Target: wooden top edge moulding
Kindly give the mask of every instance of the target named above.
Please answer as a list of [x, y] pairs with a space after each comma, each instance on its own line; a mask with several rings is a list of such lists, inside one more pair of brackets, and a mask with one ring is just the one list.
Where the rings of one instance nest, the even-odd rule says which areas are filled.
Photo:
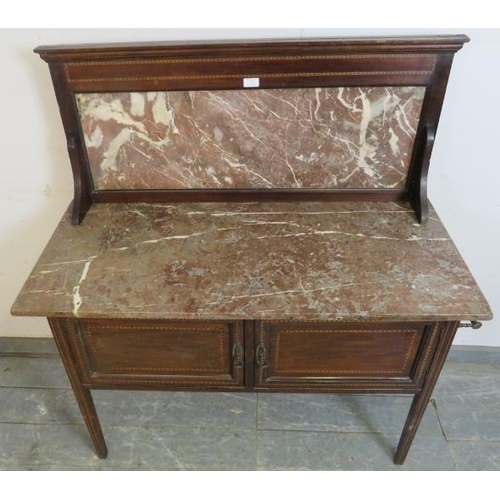
[[339, 53], [351, 54], [355, 53], [412, 52], [455, 52], [461, 49], [464, 44], [470, 41], [468, 36], [460, 34], [458, 35], [445, 35], [402, 37], [378, 37], [287, 39], [237, 40], [145, 42], [90, 44], [47, 45], [39, 46], [34, 50], [45, 60], [76, 60], [90, 58], [120, 58], [169, 55], [180, 56], [211, 55], [215, 53], [221, 53], [229, 55], [252, 55], [256, 52], [271, 50], [284, 54], [290, 53], [295, 55], [312, 51], [319, 54], [324, 53]]

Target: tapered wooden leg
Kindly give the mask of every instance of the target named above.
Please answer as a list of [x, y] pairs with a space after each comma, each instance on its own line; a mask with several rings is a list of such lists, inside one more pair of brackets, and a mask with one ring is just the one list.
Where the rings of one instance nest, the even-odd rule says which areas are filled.
[[49, 323], [57, 346], [67, 373], [78, 404], [98, 456], [100, 458], [106, 458], [108, 453], [107, 448], [98, 417], [90, 391], [82, 385], [77, 369], [70, 350], [64, 327], [61, 323], [62, 320], [55, 318], [48, 318]]
[[458, 326], [460, 322], [445, 323], [440, 333], [440, 336], [432, 362], [421, 392], [414, 397], [394, 458], [394, 463], [401, 466], [405, 460], [431, 396], [436, 383], [450, 348]]

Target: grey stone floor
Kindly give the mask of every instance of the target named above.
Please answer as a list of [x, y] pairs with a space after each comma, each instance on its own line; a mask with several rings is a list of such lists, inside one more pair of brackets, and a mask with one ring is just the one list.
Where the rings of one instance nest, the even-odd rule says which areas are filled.
[[53, 342], [48, 339], [16, 339], [0, 338], [0, 470], [500, 470], [500, 349], [453, 348], [404, 467], [392, 464], [392, 457], [412, 397], [400, 396], [191, 393], [94, 391], [94, 396], [109, 449], [109, 457], [105, 461], [96, 458]]

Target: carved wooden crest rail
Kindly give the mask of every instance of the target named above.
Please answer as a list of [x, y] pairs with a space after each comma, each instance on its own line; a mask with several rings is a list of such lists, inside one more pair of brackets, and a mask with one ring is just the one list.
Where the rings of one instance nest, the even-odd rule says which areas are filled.
[[427, 172], [452, 59], [468, 38], [460, 36], [387, 39], [360, 39], [40, 47], [36, 50], [49, 64], [62, 117], [75, 183], [75, 197], [11, 309], [14, 315], [47, 316], [98, 456], [105, 457], [108, 452], [91, 396], [91, 389], [138, 389], [285, 392], [405, 393], [415, 395], [395, 455], [396, 464], [404, 461], [461, 320], [471, 324], [491, 318], [490, 308], [426, 195]]

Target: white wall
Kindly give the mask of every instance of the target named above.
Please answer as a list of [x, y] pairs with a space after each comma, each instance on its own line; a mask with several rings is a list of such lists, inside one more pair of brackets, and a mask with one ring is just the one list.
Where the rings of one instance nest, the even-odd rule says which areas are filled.
[[0, 139], [2, 181], [0, 187], [0, 336], [49, 336], [50, 332], [44, 320], [36, 318], [14, 318], [9, 315], [10, 306], [72, 197], [72, 181], [62, 128], [47, 66], [31, 50], [40, 44], [165, 40], [291, 37], [398, 35], [441, 33], [466, 33], [473, 39], [455, 58], [431, 165], [430, 184], [430, 197], [458, 247], [498, 317], [478, 331], [461, 330], [454, 343], [461, 344], [500, 346], [500, 286], [498, 257], [500, 253], [500, 198], [497, 192], [500, 185], [500, 167], [497, 150], [500, 139], [498, 89], [500, 85], [500, 30], [446, 29], [420, 30], [362, 29], [295, 29], [112, 29], [96, 30], [50, 29], [0, 31], [0, 59], [2, 63], [2, 99], [0, 103], [1, 130]]

